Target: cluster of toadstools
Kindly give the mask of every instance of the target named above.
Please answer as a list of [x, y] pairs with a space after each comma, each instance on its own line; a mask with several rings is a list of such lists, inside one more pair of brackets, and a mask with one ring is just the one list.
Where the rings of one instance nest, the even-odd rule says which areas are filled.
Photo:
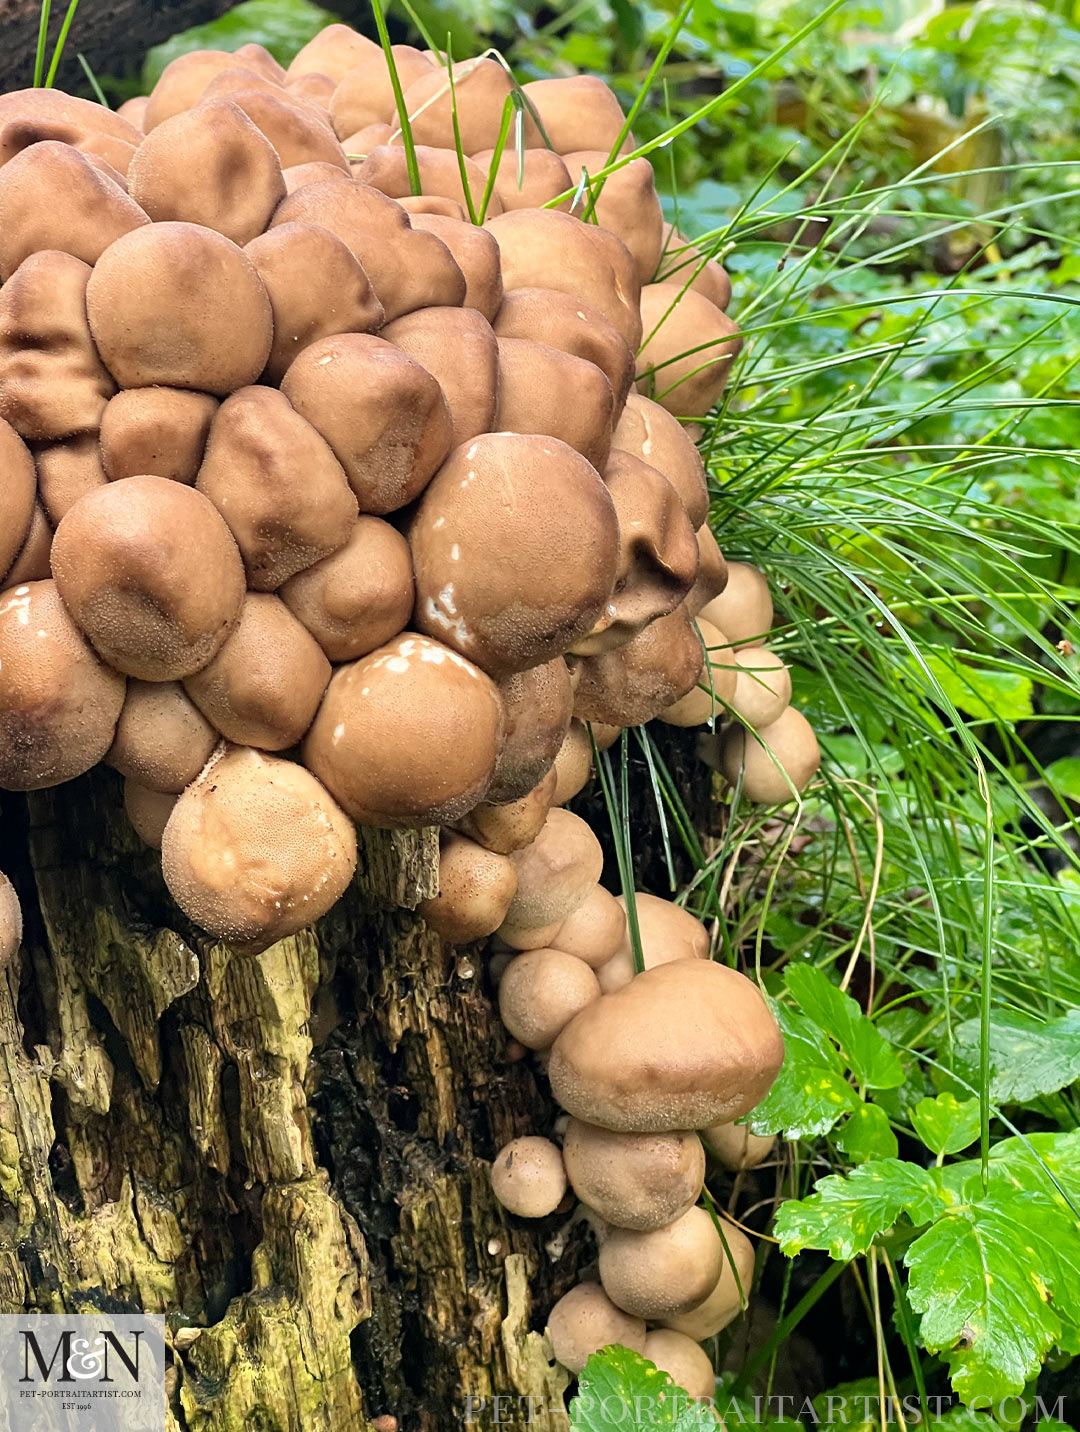
[[[517, 1049], [538, 1051], [568, 1120], [562, 1144], [517, 1139], [495, 1161], [494, 1189], [512, 1212], [543, 1217], [565, 1203], [568, 1184], [590, 1212], [600, 1248], [598, 1274], [557, 1303], [548, 1326], [556, 1355], [572, 1371], [610, 1341], [642, 1350], [698, 1396], [712, 1391], [712, 1366], [699, 1346], [737, 1312], [753, 1260], [744, 1235], [697, 1204], [706, 1171], [701, 1137], [729, 1163], [760, 1156], [733, 1122], [762, 1098], [782, 1061], [781, 1036], [756, 985], [711, 958], [706, 927], [672, 903], [637, 895], [638, 975], [624, 905], [600, 885], [601, 851], [588, 825], [563, 807], [589, 780], [595, 751], [646, 720], [702, 727], [701, 754], [751, 801], [785, 802], [817, 771], [817, 741], [791, 700], [789, 671], [764, 643], [774, 620], [767, 582], [752, 566], [725, 562], [708, 527], [708, 490], [691, 427], [718, 403], [740, 348], [725, 270], [664, 222], [647, 158], [603, 172], [634, 147], [618, 102], [601, 80], [582, 75], [517, 85], [497, 56], [459, 62], [394, 45], [404, 120], [381, 47], [333, 24], [284, 69], [261, 47], [189, 53], [169, 64], [151, 94], [117, 110], [44, 88], [0, 96], [0, 788], [27, 792], [71, 780], [104, 760], [125, 778], [125, 809], [141, 838], [160, 849], [167, 888], [196, 927], [254, 952], [323, 916], [351, 883], [357, 827], [442, 827], [439, 892], [420, 913], [449, 942], [496, 937], [500, 1011]], [[20, 942], [19, 902], [0, 875], [0, 955]]]

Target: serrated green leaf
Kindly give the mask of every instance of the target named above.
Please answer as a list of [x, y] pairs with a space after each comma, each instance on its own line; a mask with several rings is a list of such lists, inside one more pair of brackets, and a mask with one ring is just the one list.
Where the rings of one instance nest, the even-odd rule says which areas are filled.
[[629, 1429], [664, 1429], [668, 1432], [716, 1432], [717, 1422], [714, 1414], [706, 1402], [692, 1400], [684, 1390], [676, 1386], [669, 1375], [638, 1354], [618, 1344], [590, 1356], [580, 1377], [578, 1393], [570, 1405], [571, 1432], [625, 1432]]
[[884, 1110], [873, 1104], [862, 1103], [854, 1110], [836, 1133], [836, 1145], [858, 1163], [873, 1158], [896, 1158], [898, 1154], [898, 1142]]
[[[991, 1014], [990, 1041], [992, 1076], [990, 1093], [994, 1101], [1022, 1103], [1067, 1087], [1080, 1077], [1080, 1010], [1072, 1010], [1058, 1019], [1042, 1022], [1016, 1011], [996, 1010]], [[959, 1059], [972, 1067], [977, 1065], [980, 1029], [978, 1020], [972, 1019], [959, 1026], [955, 1032]]]
[[817, 1025], [788, 1006], [782, 1004], [776, 1011], [785, 1042], [785, 1058], [779, 1074], [767, 1096], [754, 1110], [750, 1118], [750, 1128], [757, 1134], [768, 1135], [782, 1132], [787, 1139], [819, 1136], [828, 1132], [840, 1118], [860, 1104], [858, 1095], [845, 1077], [842, 1063], [834, 1047]]
[[980, 1136], [980, 1105], [977, 1099], [958, 1100], [952, 1093], [945, 1092], [936, 1097], [923, 1099], [911, 1110], [911, 1120], [917, 1134], [927, 1148], [938, 1155], [958, 1152], [968, 1147]]
[[847, 1176], [831, 1175], [819, 1180], [810, 1198], [784, 1202], [777, 1215], [775, 1231], [783, 1252], [790, 1257], [808, 1247], [828, 1251], [832, 1257], [846, 1261], [867, 1250], [877, 1236], [893, 1226], [904, 1213], [916, 1227], [928, 1223], [943, 1210], [942, 1198], [929, 1171], [898, 1159], [881, 1159], [866, 1163]]
[[786, 983], [801, 1011], [836, 1041], [859, 1082], [871, 1088], [893, 1088], [904, 1081], [904, 1070], [896, 1053], [862, 1011], [856, 1001], [833, 984], [822, 971], [810, 965], [792, 965], [786, 972]]

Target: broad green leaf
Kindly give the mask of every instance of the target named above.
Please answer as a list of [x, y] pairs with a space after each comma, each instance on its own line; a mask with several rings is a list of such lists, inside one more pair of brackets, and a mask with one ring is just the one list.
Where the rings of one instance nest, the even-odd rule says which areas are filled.
[[893, 1226], [901, 1215], [905, 1213], [916, 1227], [928, 1223], [944, 1209], [930, 1172], [899, 1159], [882, 1159], [866, 1163], [846, 1176], [831, 1175], [819, 1180], [811, 1197], [785, 1202], [778, 1211], [775, 1229], [782, 1251], [790, 1257], [808, 1247], [828, 1251], [833, 1258], [847, 1261], [867, 1250], [877, 1236]]
[[824, 1032], [814, 1023], [786, 1005], [780, 1005], [776, 1011], [785, 1042], [785, 1058], [779, 1074], [767, 1096], [752, 1112], [749, 1125], [755, 1133], [765, 1135], [782, 1132], [789, 1139], [819, 1136], [829, 1131], [841, 1117], [859, 1105], [858, 1095], [846, 1078], [841, 1060]]
[[898, 1154], [898, 1142], [885, 1111], [875, 1104], [861, 1103], [844, 1122], [835, 1134], [837, 1146], [857, 1163], [873, 1158], [896, 1158]]
[[936, 1155], [955, 1153], [967, 1148], [980, 1136], [980, 1105], [977, 1099], [958, 1100], [952, 1093], [946, 1092], [935, 1097], [921, 1099], [911, 1112], [911, 1120], [917, 1134], [924, 1144]]
[[851, 997], [834, 985], [822, 971], [810, 965], [790, 966], [786, 972], [786, 983], [801, 1011], [832, 1037], [839, 1045], [858, 1081], [871, 1088], [892, 1088], [903, 1083], [904, 1069], [895, 1052]]
[[1046, 782], [1055, 793], [1073, 801], [1080, 801], [1080, 757], [1062, 757], [1050, 764], [1045, 771]]
[[979, 719], [1006, 722], [1022, 720], [1032, 715], [1033, 682], [1031, 678], [1019, 673], [981, 668], [963, 662], [953, 653], [939, 651], [925, 653], [926, 664], [948, 699], [963, 714]]
[[[1080, 1077], [1080, 1010], [1072, 1010], [1058, 1019], [1042, 1022], [1018, 1011], [996, 1010], [991, 1014], [990, 1049], [992, 1070], [991, 1097], [999, 1103], [1023, 1103], [1067, 1087]], [[977, 1067], [979, 1042], [979, 1021], [973, 1019], [961, 1024], [956, 1031], [957, 1048], [961, 1060], [970, 1067]]]
[[580, 1377], [578, 1393], [570, 1405], [571, 1432], [625, 1432], [629, 1429], [664, 1429], [668, 1432], [716, 1432], [716, 1417], [706, 1403], [692, 1400], [686, 1392], [674, 1384], [670, 1376], [636, 1353], [617, 1344], [591, 1356]]

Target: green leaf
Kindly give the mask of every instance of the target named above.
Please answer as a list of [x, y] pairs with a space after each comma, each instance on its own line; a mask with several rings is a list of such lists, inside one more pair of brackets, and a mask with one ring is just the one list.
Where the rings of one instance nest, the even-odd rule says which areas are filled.
[[863, 1162], [872, 1158], [896, 1158], [898, 1154], [898, 1141], [884, 1110], [874, 1104], [860, 1103], [836, 1133], [836, 1145], [856, 1162]]
[[669, 1432], [716, 1432], [717, 1421], [707, 1402], [691, 1400], [686, 1392], [674, 1384], [670, 1376], [636, 1353], [616, 1344], [590, 1356], [580, 1377], [578, 1393], [570, 1405], [571, 1432], [627, 1432], [628, 1428], [665, 1429]]
[[936, 1155], [955, 1153], [968, 1147], [980, 1136], [980, 1105], [977, 1099], [957, 1100], [953, 1094], [946, 1092], [935, 1097], [922, 1099], [911, 1111], [911, 1121], [920, 1139]]
[[1022, 720], [1032, 715], [1033, 681], [1028, 677], [1014, 672], [979, 668], [960, 661], [956, 654], [939, 652], [925, 652], [926, 664], [946, 695], [958, 711], [975, 718], [1005, 722]]
[[165, 66], [180, 55], [199, 49], [218, 49], [232, 52], [249, 43], [261, 44], [281, 63], [287, 65], [299, 50], [321, 30], [336, 19], [334, 15], [307, 0], [245, 0], [217, 19], [181, 32], [148, 52], [143, 69], [143, 87], [147, 93], [156, 82]]
[[[1071, 1010], [1059, 1019], [1043, 1022], [1016, 1011], [997, 1010], [991, 1013], [990, 1048], [992, 1071], [991, 1098], [998, 1102], [1023, 1103], [1064, 1088], [1080, 1077], [1080, 1010]], [[979, 1041], [979, 1021], [974, 1019], [961, 1024], [956, 1031], [958, 1052], [962, 1062], [977, 1068]]]
[[777, 1214], [775, 1230], [783, 1252], [790, 1257], [808, 1247], [828, 1251], [833, 1258], [847, 1261], [867, 1250], [877, 1236], [893, 1226], [903, 1213], [917, 1226], [929, 1223], [944, 1207], [930, 1171], [891, 1157], [866, 1163], [847, 1176], [830, 1175], [818, 1181], [810, 1198], [785, 1202]]
[[1046, 782], [1055, 793], [1073, 801], [1080, 801], [1080, 757], [1062, 757], [1051, 763], [1045, 770]]
[[822, 971], [810, 965], [792, 965], [786, 972], [786, 984], [801, 1010], [836, 1041], [859, 1082], [871, 1088], [893, 1088], [904, 1081], [904, 1069], [895, 1052], [851, 997], [834, 985]]
[[785, 1058], [779, 1074], [767, 1096], [753, 1111], [749, 1123], [754, 1133], [766, 1135], [782, 1132], [787, 1139], [816, 1137], [828, 1132], [841, 1117], [860, 1105], [858, 1095], [847, 1080], [839, 1057], [823, 1031], [815, 1024], [785, 1004], [775, 1010], [785, 1042]]

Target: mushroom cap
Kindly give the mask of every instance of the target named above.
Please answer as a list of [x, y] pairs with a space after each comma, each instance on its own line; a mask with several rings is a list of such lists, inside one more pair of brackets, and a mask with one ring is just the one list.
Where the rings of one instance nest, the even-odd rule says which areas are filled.
[[[463, 215], [471, 205], [477, 215], [483, 206], [487, 176], [480, 167], [467, 157], [458, 155], [453, 147], [441, 148], [420, 144], [414, 146], [422, 193], [413, 197], [406, 152], [401, 144], [389, 143], [370, 146], [362, 160], [350, 164], [353, 180], [378, 190], [396, 200], [405, 201], [408, 212], [414, 200], [450, 200], [456, 207], [451, 216]], [[487, 210], [489, 217], [502, 212], [502, 203], [492, 195]]]
[[137, 95], [125, 101], [117, 107], [115, 113], [127, 120], [141, 132], [143, 128], [143, 121], [149, 99], [148, 95]]
[[[599, 78], [588, 74], [532, 81], [523, 86], [523, 93], [537, 113], [548, 143], [559, 154], [572, 154], [588, 148], [610, 152], [619, 136], [624, 122], [623, 112], [612, 90]], [[618, 152], [623, 153], [633, 149], [632, 135], [627, 135]]]
[[816, 736], [809, 722], [796, 708], [789, 706], [770, 724], [749, 733], [745, 727], [733, 724], [723, 735], [721, 746], [721, 771], [729, 784], [735, 785], [742, 771], [742, 793], [747, 800], [769, 805], [791, 802], [804, 790], [820, 767], [820, 750]]
[[82, 152], [101, 154], [123, 173], [142, 136], [140, 130], [118, 113], [110, 111], [96, 102], [69, 95], [52, 88], [35, 87], [0, 95], [0, 166], [4, 166], [21, 150], [35, 143], [51, 139], [67, 143]]
[[681, 1218], [697, 1201], [704, 1183], [705, 1157], [700, 1139], [695, 1132], [675, 1131], [660, 1133], [617, 1133], [570, 1118], [564, 1135], [563, 1154], [567, 1175], [577, 1197], [612, 1227], [644, 1231], [661, 1229]]
[[337, 669], [303, 746], [303, 759], [359, 824], [393, 828], [453, 823], [480, 801], [491, 779], [502, 738], [502, 703], [494, 683], [470, 662], [441, 644], [407, 631], [365, 657]]
[[481, 802], [459, 822], [459, 829], [488, 850], [507, 855], [530, 844], [537, 838], [551, 808], [556, 776], [552, 768], [532, 790], [516, 800], [499, 804]]
[[685, 604], [690, 617], [696, 618], [701, 614], [705, 606], [724, 591], [728, 581], [728, 565], [707, 522], [703, 522], [696, 532], [699, 550], [699, 561], [697, 578]]
[[53, 532], [42, 504], [35, 502], [29, 529], [21, 547], [5, 578], [0, 583], [0, 590], [25, 584], [30, 582], [49, 579], [51, 572], [51, 551]]
[[413, 229], [431, 233], [444, 243], [464, 275], [467, 287], [461, 306], [479, 311], [491, 323], [499, 311], [504, 297], [498, 245], [486, 230], [457, 216], [450, 217], [438, 212], [418, 212], [411, 209]]
[[518, 887], [505, 921], [506, 926], [527, 930], [562, 922], [582, 904], [599, 879], [603, 866], [603, 852], [596, 837], [586, 822], [569, 811], [552, 808], [536, 841], [511, 855], [518, 872]]
[[54, 443], [37, 445], [34, 455], [39, 497], [51, 523], [56, 526], [81, 497], [108, 484], [97, 433], [89, 432]]
[[544, 434], [555, 437], [581, 453], [595, 468], [602, 469], [610, 451], [615, 401], [607, 377], [594, 363], [532, 339], [499, 337], [498, 342], [498, 430], [507, 432]]
[[273, 315], [273, 341], [264, 376], [271, 383], [279, 384], [295, 357], [312, 342], [338, 333], [374, 331], [382, 326], [385, 312], [361, 264], [340, 238], [321, 226], [304, 223], [284, 223], [253, 239], [244, 249], [267, 290]]
[[100, 654], [117, 670], [144, 680], [165, 681], [186, 677], [204, 666], [221, 647], [239, 617], [245, 586], [242, 560], [227, 526], [209, 500], [192, 488], [155, 476], [137, 476], [94, 489], [73, 505], [56, 530], [52, 552], [53, 574], [66, 607]]
[[123, 802], [125, 813], [136, 834], [144, 844], [153, 849], [161, 850], [163, 833], [178, 798], [176, 793], [161, 792], [141, 785], [130, 779], [125, 779], [124, 784]]
[[10, 424], [0, 419], [0, 578], [9, 571], [29, 533], [37, 494], [37, 481], [34, 461], [28, 448]]
[[[397, 122], [395, 100], [389, 68], [381, 48], [377, 52], [362, 56], [340, 77], [330, 105], [330, 115], [336, 133], [342, 140], [371, 124]], [[409, 45], [394, 45], [392, 53], [400, 84], [404, 90], [416, 79], [433, 70], [432, 61], [423, 53]]]
[[567, 1182], [561, 1154], [557, 1146], [548, 1139], [537, 1136], [523, 1136], [515, 1139], [500, 1149], [493, 1162], [491, 1175], [492, 1189], [499, 1202], [511, 1213], [528, 1218], [543, 1218], [555, 1211], [566, 1192]]
[[[687, 910], [671, 901], [642, 892], [635, 892], [635, 899], [642, 956], [646, 970], [676, 960], [708, 960], [710, 953], [710, 936], [704, 924]], [[635, 973], [629, 931], [624, 924], [623, 938], [618, 948], [597, 972], [602, 991], [607, 994], [623, 988], [631, 982]], [[616, 901], [625, 914], [626, 896], [618, 896]]]
[[0, 290], [0, 416], [24, 438], [51, 442], [98, 428], [107, 399], [116, 388], [96, 349], [87, 320], [87, 289], [93, 270], [82, 260], [56, 250], [29, 255]]
[[71, 620], [53, 581], [42, 580], [14, 587], [0, 595], [0, 758], [0, 789], [36, 790], [68, 781], [95, 766], [109, 750], [124, 700], [125, 679], [102, 663]]
[[421, 629], [447, 642], [497, 678], [555, 659], [593, 626], [611, 592], [618, 555], [618, 525], [613, 502], [600, 477], [583, 456], [553, 437], [490, 432], [453, 451], [424, 493], [409, 531], [417, 582], [416, 620]]
[[742, 1310], [743, 1298], [749, 1295], [753, 1278], [755, 1258], [753, 1246], [737, 1226], [727, 1218], [722, 1218], [724, 1241], [727, 1245], [719, 1278], [704, 1301], [687, 1313], [662, 1318], [665, 1327], [680, 1332], [697, 1342], [714, 1336], [731, 1322]]
[[212, 228], [242, 246], [263, 231], [286, 192], [281, 164], [271, 144], [239, 106], [225, 98], [205, 102], [158, 125], [137, 149], [128, 173], [130, 195], [153, 221], [186, 221]]
[[325, 438], [344, 469], [362, 512], [384, 515], [409, 503], [422, 492], [449, 450], [452, 428], [450, 411], [438, 381], [421, 365], [384, 340], [355, 332], [322, 338], [306, 347], [287, 371], [281, 389], [296, 410]]
[[21, 944], [23, 927], [21, 907], [16, 891], [7, 876], [0, 872], [0, 970], [4, 969], [16, 955]]
[[[434, 66], [410, 82], [404, 92], [404, 100], [415, 143], [452, 149], [459, 143], [466, 156], [491, 148], [498, 142], [506, 100], [516, 86], [506, 68], [493, 58], [470, 58], [454, 64], [451, 70], [444, 66]], [[537, 147], [543, 142], [534, 120], [526, 111], [523, 115], [522, 140], [526, 148]]]
[[311, 161], [301, 164], [283, 167], [282, 172], [287, 194], [291, 194], [300, 188], [313, 183], [334, 180], [346, 183], [351, 182], [351, 174], [333, 164], [322, 161]]
[[408, 542], [401, 533], [380, 518], [363, 514], [355, 522], [344, 545], [327, 557], [297, 573], [279, 589], [278, 595], [310, 632], [333, 663], [347, 662], [367, 654], [405, 629], [414, 603], [414, 580]]
[[487, 320], [473, 308], [444, 306], [418, 310], [395, 320], [382, 329], [381, 336], [427, 370], [439, 383], [448, 406], [451, 419], [451, 446], [456, 447], [489, 430], [494, 422], [500, 374], [499, 356], [494, 335]]
[[186, 389], [156, 386], [123, 390], [109, 400], [102, 415], [99, 441], [104, 474], [113, 481], [141, 475], [154, 475], [193, 486], [203, 459], [212, 420], [219, 406], [216, 397]]
[[626, 918], [624, 904], [599, 884], [591, 890], [582, 904], [568, 916], [550, 942], [551, 947], [574, 955], [599, 972], [622, 946], [626, 936]]
[[754, 1134], [748, 1126], [728, 1121], [716, 1124], [701, 1130], [701, 1138], [707, 1148], [725, 1168], [735, 1172], [756, 1167], [765, 1160], [775, 1147], [776, 1135], [765, 1137]]
[[[597, 223], [618, 236], [633, 256], [641, 283], [647, 283], [652, 279], [660, 259], [663, 243], [664, 219], [656, 189], [652, 164], [646, 157], [630, 161], [618, 170], [590, 186], [596, 195], [592, 210]], [[586, 149], [563, 155], [574, 186], [580, 181], [583, 171], [592, 177], [607, 166], [609, 150]], [[582, 215], [591, 203], [587, 188], [579, 200], [575, 212]]]
[[336, 86], [336, 82], [326, 74], [312, 71], [300, 75], [286, 82], [286, 88], [291, 95], [310, 101], [329, 117], [329, 109]]
[[759, 646], [773, 626], [774, 608], [767, 578], [760, 570], [745, 563], [732, 561], [727, 563], [727, 581], [720, 594], [709, 601], [700, 610], [700, 615], [724, 632], [736, 651], [749, 646]]
[[[507, 290], [493, 325], [498, 338], [530, 339], [595, 364], [607, 377], [613, 393], [615, 417], [621, 413], [633, 382], [634, 354], [620, 332], [597, 311], [571, 295], [550, 288], [520, 287]], [[529, 151], [530, 154], [546, 154], [550, 151]]]
[[0, 281], [7, 281], [28, 255], [48, 250], [65, 252], [92, 265], [106, 248], [119, 236], [149, 222], [146, 213], [116, 184], [68, 144], [52, 140], [29, 145], [0, 169]]
[[153, 89], [143, 112], [143, 129], [147, 135], [158, 125], [175, 115], [191, 109], [197, 104], [216, 75], [225, 70], [237, 68], [248, 69], [255, 75], [267, 72], [260, 58], [250, 51], [245, 55], [215, 50], [194, 50], [179, 56], [166, 65]]
[[177, 794], [196, 778], [210, 757], [219, 739], [218, 732], [210, 725], [177, 682], [149, 682], [130, 680], [113, 741], [104, 759], [123, 776], [149, 790]]
[[421, 901], [417, 911], [429, 926], [447, 942], [460, 945], [488, 937], [500, 925], [516, 888], [517, 878], [512, 862], [504, 855], [489, 850], [462, 834], [444, 831], [441, 838], [438, 872], [438, 894]]
[[575, 717], [625, 728], [652, 720], [690, 690], [698, 680], [705, 660], [702, 645], [683, 603], [667, 616], [657, 618], [619, 649], [584, 658], [579, 662], [580, 678], [575, 697]]
[[515, 957], [503, 973], [499, 986], [499, 1011], [501, 1020], [511, 1035], [527, 1048], [535, 1050], [547, 1049], [570, 1020], [600, 996], [600, 992], [595, 973], [584, 961], [558, 950], [541, 948], [522, 953]]
[[729, 706], [743, 722], [759, 729], [776, 721], [790, 703], [792, 691], [790, 671], [780, 657], [766, 647], [744, 647], [734, 653], [733, 660], [737, 670], [733, 695], [729, 699]]
[[[357, 502], [341, 466], [328, 445], [311, 424], [298, 414], [284, 394], [261, 385], [241, 389], [225, 400], [214, 416], [196, 487], [219, 510], [241, 551], [249, 587], [258, 592], [274, 591], [289, 578], [342, 547], [357, 518]], [[241, 744], [261, 745], [259, 741], [244, 739]]]
[[738, 673], [735, 664], [735, 655], [726, 636], [708, 621], [699, 616], [696, 622], [699, 638], [703, 645], [706, 663], [695, 687], [670, 707], [660, 713], [660, 719], [669, 724], [685, 727], [701, 725], [715, 718], [731, 703], [736, 687]]
[[334, 23], [321, 30], [298, 51], [287, 68], [286, 75], [289, 82], [296, 81], [311, 72], [324, 75], [338, 84], [349, 71], [357, 65], [377, 58], [382, 60], [382, 51], [377, 43], [344, 24]]
[[618, 1131], [643, 1132], [696, 1128], [739, 1117], [759, 1103], [772, 1084], [783, 1058], [783, 1043], [776, 1021], [756, 986], [739, 972], [707, 960], [685, 959], [655, 966], [634, 977], [628, 985], [595, 1001], [565, 1027], [552, 1049], [548, 1072], [554, 1097], [574, 1117]]
[[651, 1321], [687, 1313], [705, 1299], [720, 1277], [724, 1259], [723, 1245], [710, 1214], [704, 1207], [692, 1207], [665, 1226], [644, 1231], [615, 1227], [600, 1244], [599, 1269], [602, 1286], [615, 1304], [630, 1313]]
[[568, 669], [564, 660], [559, 656], [551, 661], [505, 678], [498, 683], [505, 710], [505, 741], [486, 800], [495, 803], [504, 803], [524, 798], [535, 790], [551, 768], [568, 730], [572, 716], [573, 697]]
[[283, 88], [258, 86], [228, 90], [228, 99], [242, 110], [267, 139], [275, 151], [282, 168], [304, 163], [324, 162], [348, 171], [348, 162], [331, 126], [326, 112], [292, 94]]
[[638, 393], [629, 393], [613, 436], [613, 447], [633, 454], [661, 473], [676, 490], [696, 531], [705, 523], [708, 513], [708, 492], [702, 458], [696, 446], [677, 419], [658, 404]]
[[272, 315], [266, 291], [250, 259], [235, 244], [217, 232], [193, 223], [163, 222], [141, 227], [115, 241], [100, 257], [86, 286], [86, 308], [94, 340], [108, 369], [123, 387], [162, 385], [201, 390], [221, 397], [256, 380], [264, 369], [272, 341]]
[[552, 803], [555, 807], [564, 805], [581, 791], [591, 778], [593, 755], [588, 730], [583, 722], [574, 717], [555, 759], [556, 785]]
[[677, 283], [646, 284], [641, 290], [640, 309], [643, 337], [637, 360], [638, 390], [650, 395], [673, 415], [684, 417], [705, 417], [723, 394], [742, 343], [737, 326], [719, 309], [695, 289], [684, 289]]
[[723, 267], [716, 259], [706, 256], [700, 248], [690, 242], [670, 224], [664, 223], [663, 250], [657, 266], [657, 277], [659, 281], [675, 283], [695, 289], [722, 311], [726, 311], [732, 295], [731, 281]]
[[669, 1374], [676, 1386], [682, 1388], [691, 1399], [712, 1399], [715, 1395], [717, 1374], [708, 1355], [698, 1343], [684, 1334], [665, 1328], [650, 1330], [646, 1335], [643, 1356], [660, 1370]]
[[165, 830], [162, 843], [163, 871], [167, 886], [179, 906], [191, 920], [216, 938], [266, 946], [310, 924], [327, 912], [346, 890], [356, 866], [356, 836], [351, 823], [314, 776], [297, 764], [243, 747], [225, 747], [178, 799]]
[[556, 1302], [549, 1313], [546, 1329], [556, 1360], [573, 1373], [581, 1373], [590, 1355], [612, 1345], [622, 1346], [639, 1353], [643, 1351], [646, 1333], [644, 1320], [625, 1313], [614, 1305], [598, 1283], [579, 1283]]
[[[493, 188], [504, 210], [541, 207], [575, 187], [563, 158], [551, 150], [537, 147], [518, 151], [511, 142], [504, 147], [495, 170], [496, 177]], [[475, 153], [472, 157], [487, 178], [491, 173], [495, 154], [494, 147]]]

